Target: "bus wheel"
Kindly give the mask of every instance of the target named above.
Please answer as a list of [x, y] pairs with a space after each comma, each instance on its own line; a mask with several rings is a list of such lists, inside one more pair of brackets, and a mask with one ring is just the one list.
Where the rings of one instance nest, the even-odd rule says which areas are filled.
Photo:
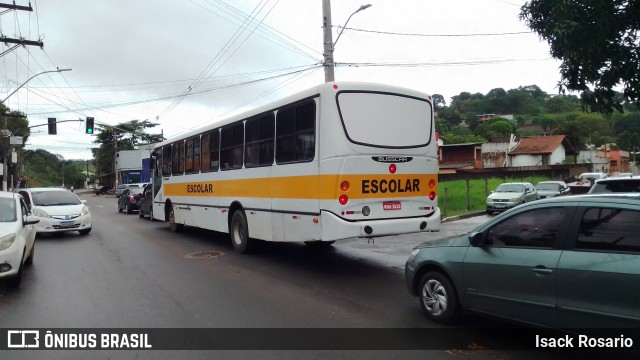
[[230, 225], [229, 231], [233, 247], [236, 252], [241, 254], [250, 252], [252, 243], [251, 239], [249, 238], [247, 220], [245, 215], [243, 211], [238, 210], [233, 213]]
[[182, 230], [183, 226], [183, 224], [176, 223], [175, 219], [175, 215], [173, 207], [173, 205], [170, 210], [169, 217], [169, 222], [170, 230], [173, 232], [179, 232]]

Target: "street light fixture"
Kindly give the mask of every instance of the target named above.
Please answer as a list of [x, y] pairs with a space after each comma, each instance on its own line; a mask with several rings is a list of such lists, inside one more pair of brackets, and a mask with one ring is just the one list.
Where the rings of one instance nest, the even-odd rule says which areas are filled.
[[341, 30], [338, 34], [338, 36], [333, 44], [334, 50], [336, 45], [340, 37], [346, 28], [347, 25], [352, 16], [359, 12], [368, 8], [372, 6], [371, 4], [365, 4], [367, 5], [362, 5], [354, 12], [350, 15], [344, 25], [341, 29]]
[[27, 79], [25, 82], [20, 85], [12, 92], [6, 97], [2, 100], [0, 102], [2, 104], [11, 96], [28, 83], [29, 81], [38, 76], [46, 73], [61, 72], [66, 71], [70, 71], [73, 69], [58, 69], [54, 70], [44, 71], [36, 74]]
[[[59, 68], [55, 70], [44, 71], [36, 74], [30, 77], [2, 100], [1, 99], [0, 104], [4, 104], [6, 100], [24, 86], [31, 80], [36, 77], [43, 74], [48, 73], [70, 71], [73, 69], [59, 69]], [[2, 189], [7, 191], [9, 187], [7, 182], [8, 168], [7, 154], [5, 154], [5, 160], [3, 164], [2, 163], [3, 168], [3, 172]], [[4, 127], [6, 131], [4, 132], [8, 132], [7, 118], [5, 117]]]
[[335, 45], [344, 31], [348, 22], [353, 15], [372, 6], [371, 4], [362, 5], [354, 12], [350, 15], [339, 33], [335, 42], [333, 42], [332, 37], [331, 11], [330, 4], [330, 0], [323, 0], [322, 4], [323, 14], [323, 29], [324, 51], [324, 59], [323, 63], [325, 75], [325, 82], [331, 82], [335, 81], [334, 68], [334, 63], [333, 54]]

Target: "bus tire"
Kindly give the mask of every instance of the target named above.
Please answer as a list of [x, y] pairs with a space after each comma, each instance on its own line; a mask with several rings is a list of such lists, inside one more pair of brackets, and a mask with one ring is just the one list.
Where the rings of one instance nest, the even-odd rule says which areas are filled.
[[250, 252], [252, 245], [252, 241], [249, 237], [248, 230], [248, 226], [246, 216], [242, 210], [236, 210], [233, 214], [231, 219], [229, 231], [230, 236], [234, 250], [238, 253], [242, 254]]
[[175, 215], [174, 211], [173, 206], [170, 208], [169, 215], [169, 226], [171, 231], [176, 233], [181, 231], [183, 228], [183, 224], [176, 223], [175, 219]]

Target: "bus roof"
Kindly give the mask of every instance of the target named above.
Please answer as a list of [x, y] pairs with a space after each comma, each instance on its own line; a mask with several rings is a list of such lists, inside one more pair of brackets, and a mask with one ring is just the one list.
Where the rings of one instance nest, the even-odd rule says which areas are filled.
[[332, 82], [330, 83], [323, 83], [305, 90], [243, 112], [232, 115], [207, 124], [195, 129], [167, 139], [167, 140], [154, 144], [154, 149], [172, 143], [181, 139], [185, 139], [213, 129], [219, 128], [237, 121], [261, 114], [298, 101], [315, 97], [321, 93], [329, 90], [337, 85], [337, 90], [359, 90], [386, 91], [408, 95], [431, 100], [431, 96], [425, 93], [410, 89], [391, 85], [366, 82]]

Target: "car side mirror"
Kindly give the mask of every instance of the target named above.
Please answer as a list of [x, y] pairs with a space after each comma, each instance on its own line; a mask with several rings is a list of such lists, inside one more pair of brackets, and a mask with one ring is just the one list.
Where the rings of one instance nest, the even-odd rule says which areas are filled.
[[476, 232], [469, 235], [469, 240], [471, 245], [475, 247], [479, 247], [483, 246], [485, 242], [485, 238], [484, 233], [480, 232]]
[[26, 217], [26, 221], [23, 222], [23, 225], [33, 225], [38, 223], [41, 221], [35, 216], [29, 215]]

